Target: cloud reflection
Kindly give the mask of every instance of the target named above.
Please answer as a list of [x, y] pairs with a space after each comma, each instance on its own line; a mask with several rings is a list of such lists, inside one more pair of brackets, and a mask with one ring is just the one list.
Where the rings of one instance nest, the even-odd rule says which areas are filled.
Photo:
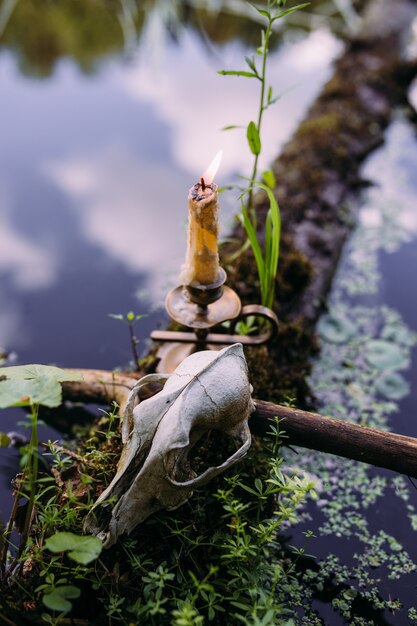
[[[374, 181], [378, 186], [370, 189], [368, 195], [368, 202], [372, 203], [362, 210], [361, 219], [366, 225], [379, 226], [376, 215], [378, 211], [381, 217], [380, 208], [387, 219], [398, 228], [402, 229], [405, 240], [409, 240], [417, 235], [417, 208], [415, 199], [417, 190], [415, 175], [417, 160], [417, 153], [414, 135], [409, 125], [399, 116], [391, 125], [387, 135], [386, 146], [374, 154], [365, 165], [364, 176]], [[374, 201], [378, 208], [372, 205]]]
[[43, 166], [43, 171], [59, 188], [73, 199], [72, 208], [78, 212], [83, 234], [87, 239], [104, 249], [106, 253], [121, 262], [131, 271], [149, 273], [151, 285], [147, 285], [154, 297], [159, 297], [167, 281], [173, 282], [177, 277], [182, 257], [185, 253], [185, 228], [187, 217], [186, 199], [189, 186], [194, 182], [175, 172], [173, 168], [163, 164], [141, 162], [133, 151], [126, 147], [109, 146], [105, 151], [92, 155], [47, 162]]
[[[258, 81], [217, 75], [216, 69], [237, 69], [241, 66], [244, 55], [240, 45], [231, 46], [224, 50], [224, 60], [214, 61], [207, 55], [201, 55], [201, 43], [191, 36], [184, 34], [181, 49], [172, 47], [165, 51], [165, 56], [156, 64], [145, 54], [146, 48], [138, 57], [135, 64], [119, 77], [122, 85], [132, 97], [141, 101], [146, 100], [151, 102], [161, 119], [172, 128], [174, 140], [172, 148], [176, 162], [195, 176], [201, 175], [211, 157], [222, 147], [226, 156], [222, 164], [222, 175], [226, 176], [238, 171], [247, 172], [251, 165], [252, 160], [247, 148], [244, 130], [221, 132], [221, 128], [229, 124], [247, 125], [258, 109], [259, 88]], [[306, 109], [329, 75], [332, 61], [341, 49], [341, 45], [328, 30], [318, 29], [299, 43], [286, 45], [270, 57], [268, 76], [277, 93], [292, 86], [299, 85], [287, 93], [282, 100], [265, 115], [264, 136], [271, 138], [264, 144], [262, 153], [263, 166], [267, 166], [277, 155], [279, 150], [297, 126]]]
[[1, 303], [0, 310], [0, 350], [10, 347], [13, 343], [14, 348], [19, 347], [24, 343], [22, 335], [24, 332], [20, 311], [14, 302], [0, 289], [0, 299]]
[[35, 290], [51, 285], [55, 279], [56, 273], [54, 260], [51, 252], [47, 251], [42, 243], [31, 240], [17, 230], [9, 217], [10, 213], [10, 202], [2, 188], [0, 198], [0, 274], [9, 277], [15, 288], [19, 290]]
[[[106, 149], [90, 151], [43, 163], [43, 171], [61, 190], [72, 198], [72, 208], [78, 212], [83, 235], [134, 272], [148, 273], [148, 287], [154, 299], [159, 298], [168, 285], [175, 283], [186, 248], [187, 190], [200, 176], [220, 147], [225, 147], [225, 156], [216, 181], [223, 185], [235, 171], [248, 172], [253, 160], [246, 146], [245, 133], [239, 130], [223, 133], [218, 129], [229, 123], [246, 124], [257, 109], [259, 96], [257, 86], [248, 80], [224, 78], [216, 74], [212, 59], [201, 49], [201, 42], [194, 37], [184, 34], [182, 46], [162, 49], [167, 56], [151, 63], [140, 52], [134, 63], [121, 71], [117, 80], [123, 91], [142, 103], [151, 103], [153, 110], [168, 128], [175, 165], [169, 163], [172, 153], [153, 161], [126, 142], [107, 144]], [[303, 80], [302, 86], [286, 95], [283, 100], [265, 119], [263, 157], [265, 165], [275, 158], [330, 71], [330, 62], [340, 49], [340, 45], [328, 31], [318, 30], [300, 43], [285, 46], [271, 57], [270, 74], [282, 88]], [[241, 63], [243, 56], [240, 44], [224, 49], [227, 67]], [[300, 45], [307, 63], [299, 64], [297, 51]]]

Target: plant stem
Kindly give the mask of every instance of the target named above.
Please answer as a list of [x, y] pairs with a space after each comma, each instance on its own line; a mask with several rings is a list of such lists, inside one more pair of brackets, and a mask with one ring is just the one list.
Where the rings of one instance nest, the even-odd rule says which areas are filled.
[[[265, 105], [264, 101], [265, 97], [266, 73], [266, 68], [267, 62], [269, 41], [272, 28], [272, 19], [270, 16], [265, 32], [263, 51], [261, 77], [260, 75], [261, 83], [261, 88], [257, 127], [258, 134], [260, 135], [262, 120], [265, 109]], [[250, 212], [255, 226], [256, 224], [256, 216], [252, 206], [253, 197], [253, 193], [252, 182], [249, 191], [247, 203], [247, 208]], [[259, 156], [260, 155], [256, 153], [252, 173], [250, 177], [251, 181], [255, 181], [257, 175]]]
[[10, 544], [9, 540], [18, 508], [20, 498], [20, 494], [17, 489], [14, 496], [13, 504], [6, 530], [5, 531], [3, 537], [2, 551], [0, 556], [1, 560], [0, 567], [1, 577], [5, 576], [7, 572], [7, 562], [8, 548]]
[[20, 558], [25, 548], [27, 542], [34, 509], [34, 504], [36, 493], [36, 484], [38, 473], [38, 417], [39, 405], [32, 405], [31, 422], [31, 436], [29, 446], [29, 457], [25, 474], [28, 478], [30, 483], [30, 492], [24, 526], [22, 534], [17, 558]]
[[135, 369], [138, 370], [139, 368], [138, 364], [139, 362], [139, 356], [137, 351], [137, 347], [136, 347], [138, 342], [136, 337], [134, 333], [133, 323], [129, 322], [128, 323], [129, 333], [133, 358], [135, 365]]

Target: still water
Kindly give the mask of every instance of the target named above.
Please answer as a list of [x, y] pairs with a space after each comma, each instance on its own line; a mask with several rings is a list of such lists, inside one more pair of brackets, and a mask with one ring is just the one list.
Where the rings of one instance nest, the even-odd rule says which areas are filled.
[[[358, 224], [345, 250], [329, 300], [329, 312], [320, 322], [321, 352], [313, 367], [311, 382], [322, 413], [352, 422], [417, 437], [416, 411], [417, 407], [417, 282], [414, 277], [417, 258], [417, 182], [415, 176], [417, 165], [417, 144], [415, 127], [398, 111], [387, 132], [385, 145], [371, 155], [362, 169], [362, 175], [373, 184], [364, 194], [357, 209]], [[309, 544], [309, 551], [321, 560], [319, 573], [314, 562], [308, 562], [305, 574], [308, 595], [313, 585], [312, 604], [325, 623], [333, 626], [356, 625], [407, 626], [415, 623], [413, 612], [415, 601], [417, 551], [415, 539], [417, 528], [417, 495], [415, 483], [395, 473], [337, 457], [300, 450], [298, 454], [287, 452], [287, 461], [315, 476], [319, 498], [306, 512], [305, 526], [297, 529], [291, 539], [298, 545], [303, 545], [302, 529], [313, 530], [316, 536]], [[388, 609], [380, 602], [381, 598], [392, 602]]]
[[[168, 2], [162, 0], [144, 3], [146, 10], [130, 0], [111, 5], [82, 1], [46, 3], [43, 11], [32, 0], [2, 0], [0, 14], [0, 349], [9, 355], [8, 363], [52, 363], [60, 366], [110, 368], [127, 365], [131, 357], [126, 327], [109, 317], [108, 313], [147, 313], [136, 328], [144, 352], [150, 330], [165, 319], [162, 304], [165, 291], [175, 284], [186, 246], [187, 192], [221, 147], [225, 154], [217, 182], [223, 186], [250, 171], [251, 159], [242, 130], [220, 131], [227, 124], [245, 125], [257, 114], [258, 86], [249, 80], [218, 76], [217, 69], [243, 69], [244, 57], [257, 43], [258, 24], [245, 3], [228, 1]], [[277, 93], [286, 91], [285, 96], [266, 114], [262, 164], [266, 167], [292, 133], [331, 72], [331, 64], [344, 47], [334, 32], [354, 24], [355, 15], [345, 11], [344, 22], [324, 3], [315, 3], [316, 14], [299, 16], [276, 41], [270, 57], [269, 79]], [[417, 160], [413, 128], [399, 121], [390, 134], [391, 156], [381, 151], [380, 161], [370, 161], [366, 173], [379, 186], [398, 179], [398, 171], [407, 176], [408, 185], [392, 190], [391, 206], [406, 203], [409, 215], [405, 235], [394, 248], [374, 249], [380, 266], [378, 288], [364, 298], [370, 307], [392, 306], [412, 329], [417, 330], [415, 310], [417, 245], [412, 225], [416, 189], [412, 182]], [[410, 367], [402, 373], [413, 391], [404, 398], [385, 426], [416, 437], [416, 359], [414, 350]], [[9, 482], [17, 467], [17, 451], [2, 450], [0, 460], [3, 513], [7, 517]], [[363, 223], [386, 219], [380, 197], [369, 198], [360, 213]], [[222, 228], [225, 236], [237, 206], [234, 193], [222, 194]], [[1, 411], [1, 431], [15, 429], [20, 411]], [[332, 625], [345, 622], [316, 598], [317, 611]], [[392, 504], [385, 511], [384, 524], [394, 533], [396, 510]], [[377, 177], [383, 164], [398, 165], [395, 176], [389, 167], [383, 180]], [[402, 616], [387, 616], [380, 623], [406, 624]], [[400, 538], [410, 545], [410, 531], [397, 527]], [[330, 546], [314, 548], [325, 559]], [[43, 436], [55, 437], [50, 428]], [[364, 280], [372, 281], [372, 271]]]
[[[196, 182], [220, 147], [225, 155], [216, 183], [226, 186], [238, 173], [249, 175], [252, 164], [243, 130], [221, 131], [228, 124], [247, 124], [257, 113], [259, 93], [253, 81], [220, 76], [216, 70], [244, 67], [244, 56], [260, 43], [256, 13], [243, 2], [129, 2], [110, 4], [75, 0], [44, 4], [41, 11], [36, 1], [3, 0], [0, 7], [0, 350], [10, 355], [6, 363], [49, 363], [64, 367], [109, 368], [129, 365], [131, 354], [126, 326], [108, 315], [132, 311], [147, 315], [136, 326], [140, 352], [146, 352], [149, 332], [166, 317], [162, 306], [166, 290], [174, 286], [185, 255], [188, 188]], [[333, 17], [316, 15], [313, 31], [307, 13], [302, 24], [290, 24], [286, 36], [277, 37], [270, 58], [270, 81], [276, 93], [289, 92], [265, 117], [263, 164], [267, 166], [290, 135], [331, 72], [331, 63], [343, 47], [331, 31]], [[18, 451], [2, 450], [0, 460], [3, 517], [8, 517], [10, 481], [17, 469]], [[236, 193], [222, 195], [221, 221], [225, 235], [236, 210]], [[23, 413], [17, 410], [1, 411], [1, 431], [14, 430]], [[55, 438], [60, 434], [44, 426], [40, 438]]]
[[[3, 29], [4, 44], [0, 52], [0, 347], [16, 353], [19, 362], [47, 362], [64, 366], [113, 367], [128, 362], [130, 355], [125, 329], [107, 315], [131, 310], [151, 314], [139, 324], [138, 333], [144, 339], [162, 314], [153, 312], [162, 304], [165, 290], [175, 283], [186, 250], [187, 190], [196, 181], [220, 147], [225, 153], [217, 183], [227, 185], [236, 173], [248, 174], [252, 162], [242, 130], [220, 131], [227, 124], [245, 124], [257, 114], [258, 90], [254, 81], [218, 76], [217, 69], [242, 67], [248, 46], [233, 35], [221, 46], [210, 40], [206, 31], [178, 25], [174, 36], [168, 10], [172, 3], [158, 2], [144, 15], [139, 36], [133, 34], [121, 49], [101, 54], [99, 44], [95, 59], [87, 61], [64, 53], [50, 61], [35, 48], [34, 61], [22, 32], [27, 4], [16, 5]], [[264, 165], [277, 155], [330, 72], [330, 63], [342, 47], [325, 25], [313, 33], [296, 30], [297, 41], [282, 41], [270, 58], [270, 79], [277, 92], [291, 89], [265, 118]], [[45, 18], [59, 20], [60, 31], [53, 34], [64, 49], [72, 25], [64, 9], [72, 3], [63, 3], [62, 11], [49, 9]], [[224, 199], [222, 211], [224, 234], [236, 206], [234, 197]], [[258, 25], [245, 19], [246, 32], [258, 31]], [[113, 27], [122, 33], [119, 14], [115, 13]], [[36, 24], [41, 28], [42, 11]], [[82, 27], [84, 14], [78, 15]]]

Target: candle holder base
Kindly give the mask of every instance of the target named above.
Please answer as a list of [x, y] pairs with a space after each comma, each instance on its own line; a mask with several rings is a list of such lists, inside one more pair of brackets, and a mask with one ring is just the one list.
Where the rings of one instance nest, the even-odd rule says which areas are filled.
[[[248, 346], [261, 345], [267, 342], [278, 332], [278, 320], [274, 312], [269, 308], [259, 305], [247, 305], [242, 307], [240, 299], [236, 292], [229, 287], [223, 285], [227, 275], [221, 267], [218, 279], [213, 285], [206, 286], [200, 285], [178, 286], [168, 293], [165, 303], [166, 309], [171, 318], [190, 330], [184, 331], [156, 330], [151, 332], [151, 339], [164, 343], [156, 353], [160, 360], [157, 371], [168, 373], [173, 371], [182, 360], [194, 352], [206, 349], [218, 350], [230, 344], [239, 343]], [[259, 334], [234, 334], [237, 323], [251, 317], [263, 320], [258, 326]], [[228, 332], [210, 332], [213, 328], [229, 321]]]

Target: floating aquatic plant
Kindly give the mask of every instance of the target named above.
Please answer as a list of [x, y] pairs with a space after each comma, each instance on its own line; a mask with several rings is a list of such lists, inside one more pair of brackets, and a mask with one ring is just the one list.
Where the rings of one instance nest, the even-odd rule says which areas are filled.
[[372, 366], [382, 370], [389, 369], [399, 369], [405, 367], [407, 364], [407, 360], [401, 347], [394, 343], [380, 339], [376, 339], [369, 342], [365, 345], [365, 357], [368, 363]]
[[318, 332], [321, 337], [327, 341], [337, 344], [342, 344], [348, 342], [355, 334], [355, 325], [346, 317], [333, 313], [326, 316], [321, 319], [318, 325]]
[[386, 399], [399, 400], [407, 396], [410, 391], [410, 387], [408, 383], [402, 375], [395, 372], [388, 372], [381, 375], [375, 383], [375, 390]]

